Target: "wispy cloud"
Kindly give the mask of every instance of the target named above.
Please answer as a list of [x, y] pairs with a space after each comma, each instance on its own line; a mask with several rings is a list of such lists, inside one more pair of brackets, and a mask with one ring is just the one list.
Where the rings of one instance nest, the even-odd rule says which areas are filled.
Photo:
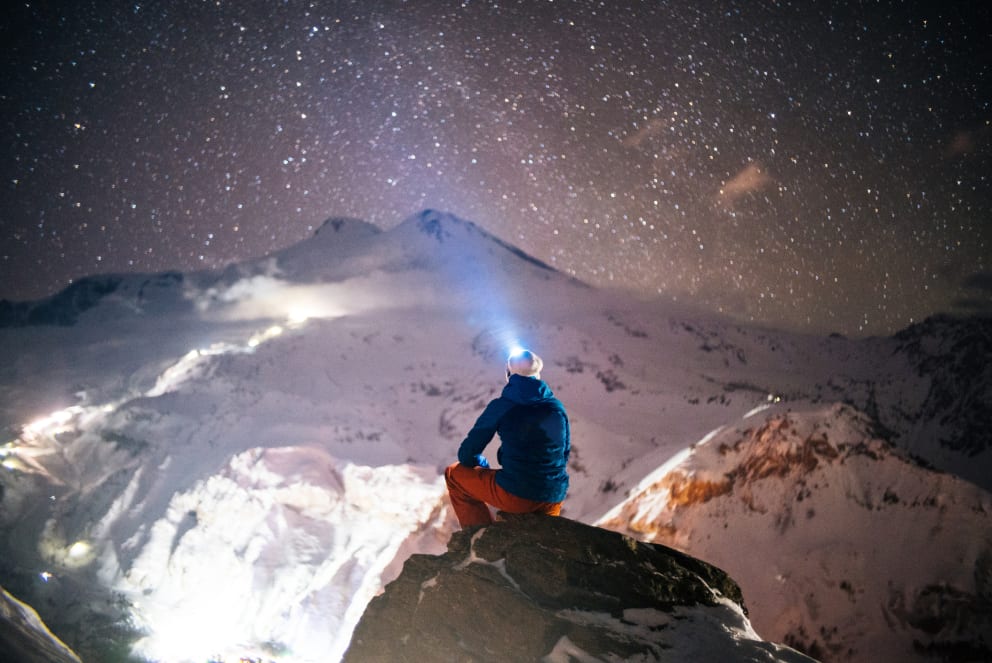
[[956, 132], [945, 146], [943, 153], [945, 158], [953, 158], [962, 157], [974, 154], [982, 149], [989, 138], [990, 132], [989, 127], [983, 127], [977, 130], [963, 130]]
[[406, 308], [434, 303], [437, 299], [427, 284], [408, 279], [400, 281], [380, 272], [335, 283], [299, 284], [264, 275], [242, 279], [227, 287], [209, 289], [195, 296], [196, 307], [208, 318], [227, 321], [244, 320], [285, 320], [297, 322], [312, 318], [331, 318], [385, 308]]
[[622, 143], [625, 147], [632, 148], [638, 148], [646, 141], [662, 132], [667, 128], [668, 124], [666, 120], [659, 118], [653, 118], [633, 133], [623, 139]]
[[983, 272], [977, 272], [972, 274], [965, 279], [963, 285], [967, 288], [983, 292], [988, 295], [992, 295], [992, 272], [987, 271]]
[[767, 172], [760, 162], [752, 162], [726, 182], [719, 192], [719, 200], [725, 204], [732, 205], [742, 197], [753, 192], [761, 190], [774, 184], [774, 180]]
[[992, 313], [992, 272], [988, 271], [974, 273], [965, 278], [962, 285], [965, 290], [965, 294], [954, 301], [954, 305], [957, 309], [969, 312], [987, 314]]

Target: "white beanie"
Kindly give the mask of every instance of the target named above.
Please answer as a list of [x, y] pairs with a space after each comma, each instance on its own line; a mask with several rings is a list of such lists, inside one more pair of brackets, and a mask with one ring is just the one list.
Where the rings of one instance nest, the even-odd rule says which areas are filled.
[[538, 377], [543, 367], [543, 361], [539, 356], [528, 350], [523, 350], [513, 354], [508, 358], [507, 367], [509, 374], [516, 374], [527, 377]]

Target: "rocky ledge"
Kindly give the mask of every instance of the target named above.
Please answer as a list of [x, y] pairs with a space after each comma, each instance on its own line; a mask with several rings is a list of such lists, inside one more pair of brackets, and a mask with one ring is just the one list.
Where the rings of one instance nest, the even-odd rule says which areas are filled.
[[507, 517], [491, 526], [454, 533], [443, 556], [412, 555], [399, 577], [368, 605], [343, 660], [348, 663], [403, 660], [468, 662], [545, 661], [551, 663], [607, 661], [813, 661], [788, 647], [763, 641], [750, 627], [739, 586], [722, 570], [665, 546], [642, 543], [623, 535], [562, 518], [527, 515]]
[[56, 637], [52, 634], [33, 608], [20, 601], [0, 586], [0, 661], [15, 663], [80, 663], [78, 656]]

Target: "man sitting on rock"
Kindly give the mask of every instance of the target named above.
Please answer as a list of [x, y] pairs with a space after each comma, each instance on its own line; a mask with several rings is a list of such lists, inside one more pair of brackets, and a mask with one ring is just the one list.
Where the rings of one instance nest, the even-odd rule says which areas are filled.
[[[461, 527], [492, 524], [493, 518], [488, 505], [507, 513], [539, 513], [558, 516], [568, 487], [567, 465], [570, 449], [569, 421], [564, 407], [540, 376], [543, 365], [541, 358], [529, 350], [521, 350], [509, 355], [506, 373], [507, 383], [500, 396], [489, 403], [459, 447], [458, 462], [446, 468], [445, 477], [452, 505]], [[501, 469], [491, 469], [483, 452], [497, 432], [502, 443], [496, 454]]]

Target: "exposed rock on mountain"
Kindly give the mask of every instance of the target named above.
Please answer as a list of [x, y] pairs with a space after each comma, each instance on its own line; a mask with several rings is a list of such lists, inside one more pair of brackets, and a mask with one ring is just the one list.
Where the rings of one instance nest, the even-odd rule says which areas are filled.
[[357, 628], [344, 660], [352, 663], [374, 661], [607, 661], [632, 660], [811, 661], [790, 648], [762, 641], [750, 627], [739, 588], [722, 570], [661, 545], [640, 543], [621, 535], [563, 518], [528, 515], [507, 517], [491, 526], [461, 531], [452, 535], [446, 555], [414, 555], [408, 560], [400, 576], [370, 603]]
[[112, 301], [118, 310], [130, 313], [146, 312], [149, 308], [166, 307], [173, 311], [184, 306], [182, 288], [184, 276], [177, 272], [165, 272], [160, 274], [102, 275], [82, 278], [55, 295], [37, 301], [25, 302], [12, 302], [0, 299], [0, 328], [35, 326], [74, 326], [83, 313]]
[[33, 608], [23, 603], [0, 587], [0, 660], [21, 663], [80, 663], [79, 657], [48, 630]]
[[[970, 458], [992, 449], [992, 375], [992, 318], [957, 319], [944, 316], [936, 316], [895, 334], [894, 340], [898, 343], [896, 353], [906, 356], [921, 378], [929, 379], [928, 391], [920, 406], [911, 413], [892, 413], [893, 418], [911, 419], [912, 426], [921, 437], [935, 438], [941, 446]], [[979, 479], [979, 485], [989, 485]]]
[[667, 544], [713, 561], [738, 578], [748, 598], [753, 622], [764, 635], [787, 643], [826, 661], [880, 661], [988, 660], [992, 655], [992, 600], [988, 580], [992, 555], [992, 495], [964, 481], [920, 466], [883, 439], [871, 418], [847, 406], [837, 405], [801, 412], [779, 412], [719, 431], [643, 481], [627, 500], [600, 521], [600, 525], [647, 540]]

